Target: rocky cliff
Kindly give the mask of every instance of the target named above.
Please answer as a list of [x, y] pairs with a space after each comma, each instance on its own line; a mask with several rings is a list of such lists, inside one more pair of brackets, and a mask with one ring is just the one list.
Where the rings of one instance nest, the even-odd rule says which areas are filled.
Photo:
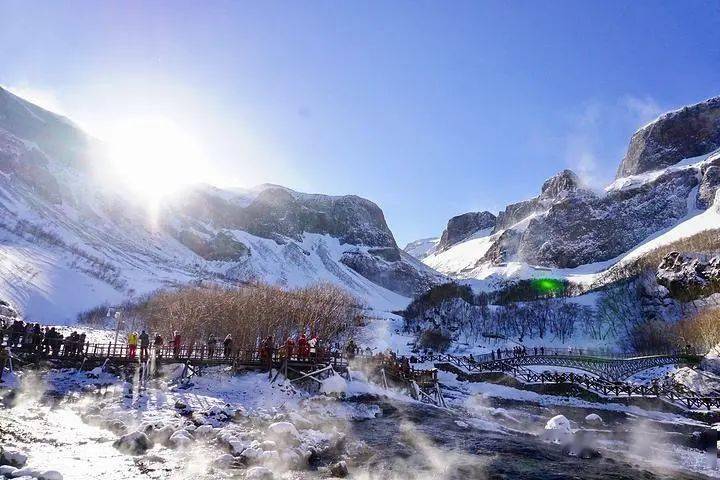
[[626, 155], [619, 167], [617, 177], [623, 177], [660, 169], [676, 164], [681, 160], [707, 154], [720, 147], [720, 97], [715, 97], [706, 101], [665, 114], [653, 122], [637, 131], [632, 138]]

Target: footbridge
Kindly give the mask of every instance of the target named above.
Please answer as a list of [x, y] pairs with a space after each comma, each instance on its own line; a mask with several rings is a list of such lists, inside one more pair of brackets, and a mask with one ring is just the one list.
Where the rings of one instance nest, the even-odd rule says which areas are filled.
[[530, 354], [491, 354], [474, 357], [447, 355], [441, 355], [437, 356], [438, 361], [448, 361], [461, 367], [470, 372], [499, 372], [506, 371], [508, 367], [544, 366], [583, 371], [610, 381], [621, 381], [637, 373], [651, 368], [669, 365], [697, 365], [702, 357], [694, 354], [677, 352], [640, 356], [629, 354], [604, 354], [592, 351], [585, 352], [543, 348], [541, 352], [534, 349]]

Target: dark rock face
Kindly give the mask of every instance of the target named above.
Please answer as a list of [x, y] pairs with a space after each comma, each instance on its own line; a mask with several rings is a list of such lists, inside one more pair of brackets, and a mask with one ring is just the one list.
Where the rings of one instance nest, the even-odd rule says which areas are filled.
[[196, 192], [183, 199], [183, 203], [171, 207], [199, 219], [210, 219], [215, 226], [225, 228], [242, 230], [263, 238], [276, 239], [280, 237], [287, 237], [299, 240], [303, 233], [327, 234], [339, 238], [341, 243], [398, 249], [393, 236], [386, 223], [382, 210], [371, 201], [355, 196], [331, 197], [333, 196], [301, 194], [281, 187], [271, 187], [264, 190], [247, 206], [242, 206], [210, 193], [201, 191]]
[[664, 115], [654, 122], [638, 131], [632, 137], [627, 153], [618, 170], [617, 177], [622, 177], [664, 168], [675, 164], [680, 160], [706, 154], [720, 147], [720, 96]]
[[681, 301], [690, 301], [701, 298], [720, 292], [720, 256], [716, 256], [706, 261], [699, 258], [683, 255], [677, 252], [671, 252], [662, 261], [658, 268], [656, 277], [658, 282], [669, 290], [671, 296]]
[[188, 230], [184, 230], [177, 235], [179, 241], [195, 253], [207, 260], [216, 261], [238, 261], [246, 257], [250, 254], [249, 248], [241, 242], [235, 240], [231, 234], [222, 231], [206, 239]]
[[[687, 214], [688, 199], [699, 182], [697, 169], [690, 168], [664, 173], [654, 180], [634, 187], [607, 191], [603, 196], [579, 187], [576, 182], [546, 182], [543, 194], [531, 200], [510, 206], [499, 217], [499, 222], [508, 223], [510, 227], [530, 214], [537, 214], [527, 222], [526, 228], [509, 228], [504, 231], [486, 253], [483, 260], [496, 264], [515, 260], [537, 265], [570, 268], [585, 264], [611, 259], [627, 251], [655, 232], [673, 225]], [[554, 187], [564, 185], [563, 189]]]
[[481, 212], [470, 212], [451, 218], [448, 222], [447, 227], [444, 231], [436, 250], [441, 251], [451, 246], [464, 240], [479, 230], [490, 228], [495, 226], [496, 218], [492, 213], [485, 211]]
[[702, 179], [700, 183], [696, 204], [697, 208], [702, 209], [707, 209], [712, 205], [717, 191], [720, 186], [720, 157], [717, 161], [703, 169], [702, 174]]

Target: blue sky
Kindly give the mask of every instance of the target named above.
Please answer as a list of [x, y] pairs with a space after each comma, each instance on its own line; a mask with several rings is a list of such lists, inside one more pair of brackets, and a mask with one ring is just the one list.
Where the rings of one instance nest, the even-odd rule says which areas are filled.
[[203, 157], [193, 174], [200, 180], [241, 187], [271, 181], [304, 191], [365, 196], [380, 204], [400, 245], [419, 237], [439, 235], [449, 217], [468, 211], [486, 209], [496, 212], [507, 204], [535, 195], [544, 180], [564, 167], [576, 170], [596, 186], [611, 180], [632, 132], [662, 111], [720, 94], [720, 4], [716, 1], [516, 1], [304, 1], [212, 2], [108, 1], [36, 2], [0, 0], [0, 84], [69, 116], [100, 137], [118, 119], [153, 114], [170, 118], [201, 145]]

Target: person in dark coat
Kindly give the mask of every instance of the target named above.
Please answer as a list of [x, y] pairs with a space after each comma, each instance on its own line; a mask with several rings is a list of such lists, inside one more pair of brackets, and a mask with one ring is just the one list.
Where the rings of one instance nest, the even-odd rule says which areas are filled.
[[149, 349], [150, 341], [149, 336], [145, 330], [142, 330], [139, 337], [140, 347], [140, 356], [141, 362], [149, 358]]

